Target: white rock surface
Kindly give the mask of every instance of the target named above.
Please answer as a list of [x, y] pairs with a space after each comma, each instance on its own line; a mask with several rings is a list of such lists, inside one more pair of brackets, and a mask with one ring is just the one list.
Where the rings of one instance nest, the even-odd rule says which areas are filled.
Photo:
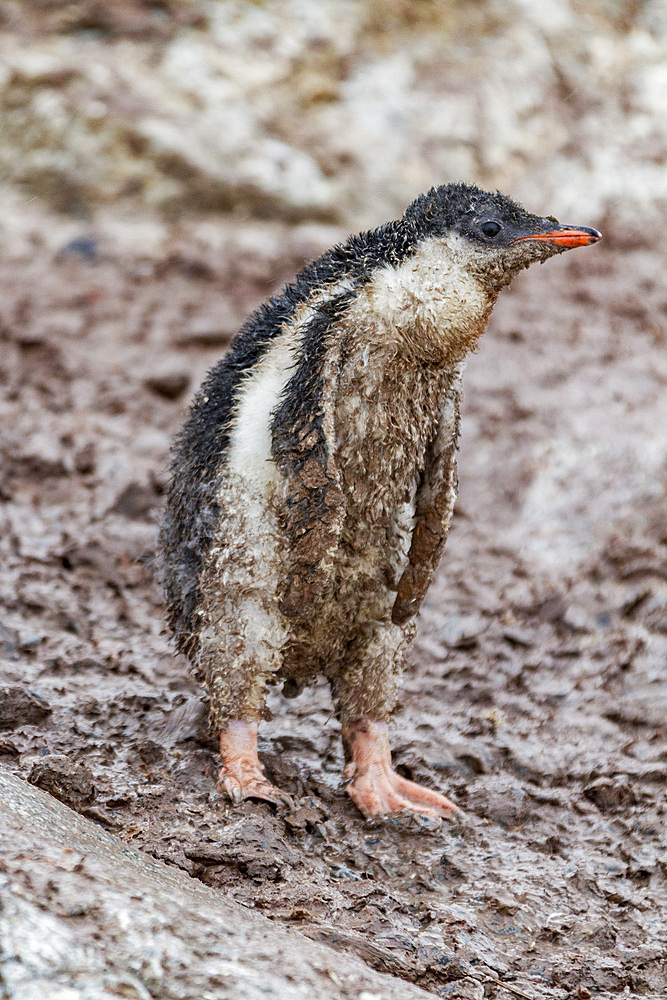
[[99, 1000], [120, 996], [135, 1000], [223, 1000], [242, 997], [246, 1000], [355, 1000], [365, 994], [380, 1000], [418, 1000], [432, 995], [405, 982], [370, 970], [363, 962], [273, 925], [267, 918], [224, 900], [220, 893], [130, 847], [43, 792], [0, 769], [0, 983], [5, 1000]]

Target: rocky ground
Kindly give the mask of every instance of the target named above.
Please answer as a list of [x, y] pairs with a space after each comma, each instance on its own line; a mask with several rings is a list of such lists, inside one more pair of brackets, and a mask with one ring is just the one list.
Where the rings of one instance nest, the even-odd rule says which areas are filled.
[[0, 768], [0, 984], [3, 1000], [199, 1000], [283, 1000], [426, 1000], [430, 994], [398, 977], [377, 972], [358, 957], [306, 939], [299, 932], [235, 903], [172, 865], [168, 865], [127, 844], [45, 792]]
[[236, 811], [214, 795], [217, 755], [205, 735], [201, 693], [169, 646], [152, 568], [169, 441], [182, 421], [189, 396], [248, 311], [340, 233], [329, 227], [237, 223], [208, 217], [176, 223], [99, 216], [86, 222], [45, 215], [29, 204], [6, 228], [0, 277], [2, 426], [0, 766], [32, 782], [126, 841], [182, 869], [229, 898], [438, 996], [473, 998], [524, 995], [534, 998], [660, 996], [667, 976], [665, 928], [666, 852], [665, 835], [665, 512], [662, 484], [665, 438], [665, 295], [655, 250], [638, 236], [626, 247], [613, 238], [593, 249], [576, 251], [521, 277], [499, 303], [481, 348], [468, 366], [460, 461], [461, 494], [448, 551], [423, 613], [393, 737], [399, 770], [450, 794], [466, 812], [460, 824], [366, 823], [344, 795], [338, 728], [325, 685], [306, 691], [295, 702], [271, 695], [275, 719], [262, 730], [261, 755], [271, 779], [296, 796], [294, 812], [251, 803]]

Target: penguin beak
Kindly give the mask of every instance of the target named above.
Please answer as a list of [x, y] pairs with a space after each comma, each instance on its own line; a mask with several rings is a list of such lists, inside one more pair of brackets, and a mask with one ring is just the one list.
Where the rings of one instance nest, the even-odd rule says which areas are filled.
[[545, 232], [519, 237], [511, 242], [515, 243], [528, 240], [537, 240], [550, 243], [550, 244], [569, 248], [573, 247], [593, 245], [601, 239], [601, 233], [594, 229], [585, 227], [575, 227], [562, 225], [558, 228]]

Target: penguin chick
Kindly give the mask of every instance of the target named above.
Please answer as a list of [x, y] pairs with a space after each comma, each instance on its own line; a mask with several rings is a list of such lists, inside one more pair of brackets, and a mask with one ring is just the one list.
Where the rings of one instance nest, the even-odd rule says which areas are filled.
[[172, 453], [172, 483], [161, 533], [162, 571], [168, 615], [178, 649], [188, 655], [195, 673], [209, 688], [211, 729], [220, 736], [222, 763], [218, 787], [236, 803], [248, 797], [277, 801], [287, 797], [267, 780], [257, 758], [257, 724], [264, 715], [264, 686], [283, 679], [285, 694], [296, 694], [320, 673], [328, 678], [343, 734], [348, 794], [366, 817], [404, 810], [431, 816], [450, 816], [457, 808], [445, 797], [402, 778], [393, 771], [386, 724], [396, 703], [404, 651], [414, 634], [414, 620], [442, 554], [456, 494], [456, 454], [462, 371], [466, 355], [476, 347], [499, 292], [518, 271], [572, 247], [596, 244], [601, 234], [532, 215], [507, 197], [463, 184], [435, 187], [412, 203], [401, 218], [347, 240], [304, 268], [282, 294], [266, 302], [248, 319], [225, 356], [205, 379]]

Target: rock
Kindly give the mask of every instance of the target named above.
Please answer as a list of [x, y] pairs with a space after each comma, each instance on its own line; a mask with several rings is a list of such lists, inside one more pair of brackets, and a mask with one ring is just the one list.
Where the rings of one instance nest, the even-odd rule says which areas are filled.
[[170, 369], [155, 373], [144, 380], [144, 384], [152, 391], [158, 395], [171, 400], [177, 399], [183, 394], [190, 384], [190, 376], [187, 371]]
[[534, 810], [531, 802], [519, 784], [497, 776], [485, 787], [476, 786], [470, 793], [468, 807], [474, 812], [485, 817], [493, 822], [510, 829], [521, 826], [529, 820]]
[[473, 614], [465, 615], [450, 615], [436, 633], [438, 639], [442, 641], [447, 647], [455, 649], [471, 649], [477, 645], [479, 637], [486, 626], [482, 616]]
[[432, 995], [398, 978], [376, 972], [360, 960], [310, 940], [232, 902], [180, 871], [139, 852], [32, 786], [0, 770], [0, 796], [4, 804], [0, 816], [0, 977], [7, 1000], [94, 1000], [123, 996], [143, 1000], [197, 1000], [205, 995], [225, 1000], [241, 996], [246, 1000], [267, 1000], [288, 997], [292, 1000], [352, 1000], [364, 994], [388, 1000], [425, 1000]]
[[62, 476], [67, 473], [67, 462], [63, 446], [53, 435], [43, 431], [36, 431], [21, 443], [20, 449], [17, 450], [16, 459], [22, 472], [35, 479], [41, 481], [46, 478]]
[[442, 997], [448, 998], [448, 1000], [484, 1000], [485, 993], [483, 985], [470, 978], [467, 977], [447, 985], [439, 994]]
[[602, 777], [587, 785], [584, 789], [584, 794], [587, 799], [595, 804], [601, 812], [609, 812], [637, 802], [637, 797], [627, 778], [619, 777]]
[[95, 468], [95, 445], [91, 440], [78, 449], [74, 456], [74, 466], [77, 472], [83, 475], [92, 473]]
[[95, 791], [93, 773], [84, 765], [73, 762], [66, 755], [52, 755], [41, 759], [33, 765], [28, 780], [34, 785], [75, 809], [79, 809], [94, 799]]
[[46, 700], [33, 692], [27, 690], [19, 685], [7, 685], [0, 688], [0, 730], [12, 730], [22, 726], [39, 724], [49, 715], [51, 709]]
[[154, 486], [149, 483], [140, 483], [132, 480], [121, 492], [111, 510], [127, 518], [135, 520], [142, 520], [149, 519], [158, 502], [158, 498]]
[[499, 887], [498, 891], [487, 893], [487, 900], [489, 905], [500, 912], [512, 914], [520, 909], [520, 905], [516, 898], [509, 892]]
[[237, 327], [231, 326], [212, 326], [199, 323], [175, 337], [175, 346], [187, 348], [195, 346], [209, 349], [227, 344], [231, 338], [237, 331]]
[[99, 256], [98, 240], [92, 236], [81, 236], [68, 241], [59, 251], [57, 255], [57, 259], [73, 258], [85, 261], [91, 263], [97, 260]]
[[17, 660], [17, 637], [15, 633], [0, 622], [0, 657], [9, 661]]

